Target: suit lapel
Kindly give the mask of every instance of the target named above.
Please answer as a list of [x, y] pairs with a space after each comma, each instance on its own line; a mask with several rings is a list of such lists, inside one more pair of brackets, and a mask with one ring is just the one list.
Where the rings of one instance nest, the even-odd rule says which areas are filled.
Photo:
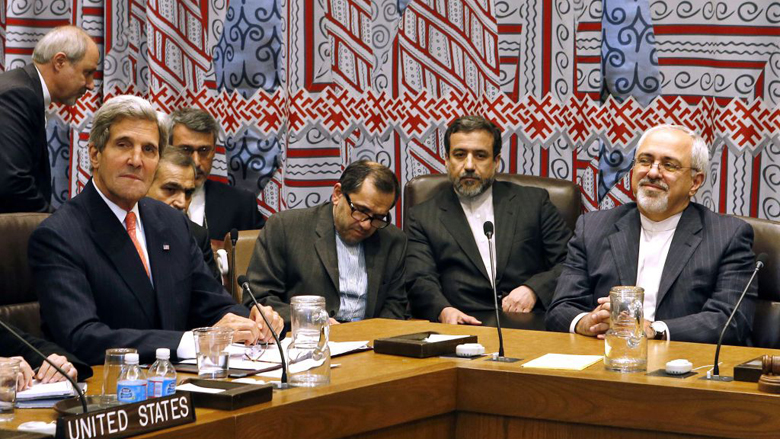
[[318, 237], [315, 243], [315, 249], [332, 282], [335, 290], [338, 295], [339, 287], [338, 258], [336, 252], [335, 232], [332, 208], [332, 204], [328, 203], [320, 207], [316, 229], [316, 233]]
[[701, 242], [702, 239], [699, 233], [702, 229], [701, 220], [696, 210], [690, 204], [683, 213], [674, 234], [664, 266], [659, 287], [657, 299], [657, 309], [659, 309], [663, 299], [668, 292], [671, 286], [679, 276], [681, 272]]
[[489, 282], [490, 278], [485, 267], [477, 246], [476, 242], [461, 205], [451, 185], [446, 190], [444, 196], [438, 199], [438, 205], [441, 211], [440, 220], [444, 226], [461, 248], [465, 254]]
[[[172, 294], [164, 294], [167, 292], [176, 291], [172, 278], [169, 274], [171, 245], [165, 237], [172, 236], [167, 223], [158, 217], [155, 210], [149, 207], [148, 199], [142, 199], [139, 203], [139, 210], [142, 216], [148, 253], [156, 292], [161, 294], [156, 294], [157, 307], [161, 328], [171, 330], [175, 329], [175, 322], [167, 318], [180, 314], [176, 309], [177, 305]], [[172, 249], [177, 252], [183, 249]], [[189, 248], [182, 251], [188, 252]]]
[[494, 239], [494, 245], [496, 245], [496, 286], [500, 283], [501, 275], [505, 270], [511, 251], [517, 222], [515, 209], [517, 205], [517, 201], [514, 194], [509, 191], [506, 185], [497, 182], [493, 184], [493, 198], [494, 220], [496, 228], [496, 233]]
[[381, 230], [377, 230], [373, 235], [364, 241], [364, 252], [367, 274], [367, 305], [365, 314], [365, 318], [370, 318], [374, 316], [374, 309], [376, 305], [379, 286], [382, 276], [382, 271], [384, 268], [378, 259], [378, 255], [382, 254], [381, 249]]
[[[85, 196], [91, 224], [91, 232], [97, 245], [106, 255], [113, 264], [117, 272], [137, 299], [150, 326], [155, 325], [155, 294], [144, 267], [139, 257], [136, 249], [125, 229], [108, 206], [99, 195], [94, 187], [94, 182], [89, 182], [80, 196]], [[147, 222], [143, 221], [146, 228]]]
[[[223, 215], [220, 214], [221, 206], [219, 198], [214, 196], [214, 191], [212, 188], [213, 183], [211, 180], [207, 179], [204, 184], [205, 200], [205, 210], [204, 214], [205, 222], [204, 221], [205, 227], [209, 230], [219, 230], [222, 228], [220, 221]], [[219, 237], [220, 241], [223, 237]]]
[[621, 284], [630, 286], [636, 284], [637, 269], [639, 249], [640, 231], [640, 221], [638, 209], [634, 208], [621, 218], [614, 225], [617, 231], [609, 236], [608, 239], [615, 267], [617, 268], [619, 279]]

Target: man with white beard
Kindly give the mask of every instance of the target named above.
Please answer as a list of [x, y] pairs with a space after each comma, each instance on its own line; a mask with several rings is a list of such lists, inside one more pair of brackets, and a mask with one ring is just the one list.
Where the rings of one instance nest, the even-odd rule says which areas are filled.
[[[546, 320], [547, 328], [603, 338], [610, 324], [609, 291], [613, 286], [634, 285], [644, 288], [645, 331], [649, 338], [710, 343], [716, 343], [720, 332], [734, 307], [753, 270], [755, 257], [752, 251], [753, 231], [750, 225], [734, 217], [720, 215], [691, 200], [705, 180], [708, 161], [708, 147], [699, 135], [682, 126], [662, 125], [650, 129], [641, 137], [637, 148], [631, 183], [637, 201], [613, 209], [585, 214], [578, 221]], [[729, 344], [746, 344], [750, 338], [757, 288], [753, 282], [723, 341]]]

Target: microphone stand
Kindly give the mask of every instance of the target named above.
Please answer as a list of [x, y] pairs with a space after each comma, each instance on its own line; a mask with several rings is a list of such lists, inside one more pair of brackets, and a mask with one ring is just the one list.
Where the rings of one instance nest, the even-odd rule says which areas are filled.
[[[231, 263], [229, 267], [230, 275], [230, 293], [232, 297], [236, 297], [235, 293], [236, 277], [236, 247], [238, 236], [238, 231], [236, 228], [232, 228], [229, 233], [231, 244]], [[239, 304], [241, 301], [239, 299]]]
[[287, 366], [283, 349], [278, 336], [263, 313], [261, 308], [250, 288], [246, 276], [242, 275], [238, 279], [241, 286], [244, 291], [248, 292], [255, 306], [271, 333], [279, 351], [281, 361], [282, 369], [281, 379], [279, 384], [274, 383], [274, 388], [281, 389], [285, 389], [289, 388], [287, 373]]
[[486, 236], [488, 240], [490, 261], [491, 277], [496, 318], [496, 324], [499, 341], [499, 349], [498, 356], [493, 358], [489, 358], [488, 361], [504, 362], [509, 363], [520, 361], [521, 360], [517, 358], [504, 357], [504, 348], [502, 330], [500, 320], [500, 314], [496, 284], [496, 277], [495, 264], [493, 254], [493, 243], [492, 239], [493, 233], [493, 226], [492, 222], [488, 221], [484, 223], [483, 228]]
[[703, 377], [701, 379], [713, 381], [729, 382], [734, 380], [732, 376], [721, 376], [718, 363], [719, 359], [719, 355], [725, 333], [734, 317], [748, 290], [758, 272], [765, 264], [767, 257], [766, 253], [761, 253], [757, 259], [756, 266], [745, 288], [739, 298], [737, 303], [722, 330], [717, 344], [712, 374], [709, 372]]
[[82, 414], [88, 412], [86, 397], [74, 379], [72, 378], [59, 367], [57, 366], [42, 353], [28, 342], [4, 322], [0, 319], [0, 326], [10, 332], [14, 337], [23, 342], [26, 346], [32, 350], [66, 379], [69, 381], [80, 400], [83, 410]]

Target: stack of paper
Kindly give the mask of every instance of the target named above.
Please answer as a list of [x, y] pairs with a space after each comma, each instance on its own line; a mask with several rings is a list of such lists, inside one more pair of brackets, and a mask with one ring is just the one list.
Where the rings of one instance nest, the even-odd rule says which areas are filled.
[[[52, 407], [57, 401], [77, 395], [68, 381], [62, 381], [54, 383], [48, 383], [44, 384], [34, 381], [32, 387], [26, 390], [17, 393], [17, 397], [16, 408], [45, 408]], [[79, 383], [81, 390], [86, 391], [86, 383]]]

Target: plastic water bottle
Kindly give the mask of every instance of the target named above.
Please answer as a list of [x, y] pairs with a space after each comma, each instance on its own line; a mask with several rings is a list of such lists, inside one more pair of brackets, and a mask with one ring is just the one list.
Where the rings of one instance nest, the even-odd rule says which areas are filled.
[[132, 403], [144, 401], [147, 395], [147, 382], [145, 374], [139, 366], [139, 357], [137, 353], [129, 353], [124, 356], [125, 362], [120, 372], [117, 383], [117, 400], [122, 403]]
[[158, 348], [156, 351], [156, 360], [151, 366], [148, 373], [147, 398], [153, 398], [171, 395], [175, 393], [177, 376], [175, 368], [169, 360], [170, 356], [170, 349], [166, 348]]

